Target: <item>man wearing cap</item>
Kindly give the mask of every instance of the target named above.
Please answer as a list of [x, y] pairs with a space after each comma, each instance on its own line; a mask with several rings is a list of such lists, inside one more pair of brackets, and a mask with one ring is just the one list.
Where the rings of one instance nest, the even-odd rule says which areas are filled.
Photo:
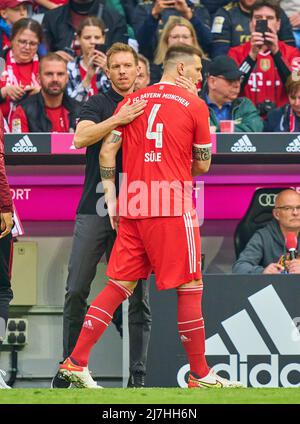
[[238, 97], [240, 92], [242, 73], [239, 69], [234, 60], [227, 56], [223, 55], [217, 57], [209, 63], [207, 81], [202, 91], [201, 96], [208, 105], [210, 114], [210, 124], [216, 132], [220, 132], [222, 125], [222, 121], [232, 121], [231, 131], [240, 132], [260, 132], [263, 128], [263, 124], [253, 103], [248, 99], [244, 97]]
[[0, 51], [5, 48], [8, 48], [10, 45], [10, 40], [11, 28], [13, 24], [17, 21], [22, 18], [28, 18], [28, 7], [33, 4], [33, 0], [1, 0], [0, 9], [0, 17], [1, 15], [0, 24]]

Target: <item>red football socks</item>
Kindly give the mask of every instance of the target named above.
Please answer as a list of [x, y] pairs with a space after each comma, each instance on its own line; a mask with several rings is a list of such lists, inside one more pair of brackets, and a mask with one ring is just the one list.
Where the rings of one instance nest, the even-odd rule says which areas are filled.
[[87, 366], [90, 352], [92, 348], [107, 328], [111, 321], [114, 313], [118, 306], [132, 294], [132, 291], [128, 289], [116, 282], [109, 280], [107, 285], [94, 300], [87, 312], [78, 340], [74, 349], [70, 356], [75, 362], [77, 364], [81, 366]]
[[204, 321], [202, 315], [201, 303], [203, 286], [193, 286], [186, 288], [177, 288], [178, 300], [178, 327], [180, 338], [189, 360], [191, 372], [201, 378], [205, 376], [209, 373], [209, 368], [206, 361], [205, 354], [205, 336]]

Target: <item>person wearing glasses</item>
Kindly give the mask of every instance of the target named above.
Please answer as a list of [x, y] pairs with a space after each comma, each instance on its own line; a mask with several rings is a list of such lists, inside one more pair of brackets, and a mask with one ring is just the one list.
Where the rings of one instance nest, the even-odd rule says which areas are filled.
[[259, 132], [263, 130], [263, 124], [257, 110], [251, 101], [245, 97], [239, 97], [241, 83], [242, 73], [233, 59], [226, 55], [217, 57], [208, 64], [208, 74], [206, 82], [201, 92], [201, 96], [208, 106], [210, 115], [210, 125], [214, 132], [228, 132], [228, 129], [222, 127], [224, 121], [231, 121], [232, 125], [229, 132]]
[[240, 274], [279, 274], [283, 273], [296, 274], [300, 274], [300, 257], [292, 260], [291, 261], [285, 247], [285, 238], [290, 231], [297, 236], [298, 242], [298, 250], [300, 245], [300, 194], [291, 188], [282, 190], [276, 197], [272, 220], [263, 228], [256, 231], [246, 246], [233, 266], [233, 273]]
[[6, 66], [0, 81], [0, 106], [4, 117], [10, 125], [11, 116], [18, 103], [29, 95], [37, 94], [40, 90], [40, 84], [38, 83], [39, 61], [39, 57], [37, 53], [39, 45], [42, 41], [43, 35], [42, 27], [38, 22], [28, 18], [24, 18], [17, 21], [12, 27], [11, 42], [11, 48], [5, 50], [4, 55]]

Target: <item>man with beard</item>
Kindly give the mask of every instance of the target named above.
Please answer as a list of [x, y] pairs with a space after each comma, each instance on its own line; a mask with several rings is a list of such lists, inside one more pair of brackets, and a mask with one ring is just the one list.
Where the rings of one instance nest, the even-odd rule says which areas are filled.
[[57, 54], [51, 53], [41, 59], [39, 71], [39, 82], [41, 86], [41, 91], [34, 95], [30, 96], [23, 100], [12, 115], [12, 128], [20, 128], [22, 133], [31, 132], [75, 132], [76, 120], [79, 116], [80, 108], [80, 104], [66, 95], [65, 91], [68, 80], [68, 76], [66, 62]]
[[[213, 22], [212, 31], [214, 37], [212, 47], [212, 56], [215, 57], [219, 55], [226, 54], [230, 47], [238, 46], [250, 40], [251, 35], [249, 26], [250, 22], [250, 11], [256, 0], [240, 0], [237, 2], [231, 2], [217, 11]], [[295, 42], [291, 25], [287, 16], [284, 11], [280, 8], [280, 15], [281, 25], [278, 36], [280, 40], [290, 45], [295, 46]]]
[[210, 117], [210, 126], [214, 128], [216, 132], [219, 132], [222, 126], [222, 121], [232, 120], [234, 126], [231, 131], [238, 132], [260, 132], [263, 128], [263, 124], [257, 110], [251, 101], [245, 97], [239, 97], [242, 73], [233, 59], [225, 55], [219, 56], [209, 63], [208, 72], [207, 83], [200, 95], [208, 105]]

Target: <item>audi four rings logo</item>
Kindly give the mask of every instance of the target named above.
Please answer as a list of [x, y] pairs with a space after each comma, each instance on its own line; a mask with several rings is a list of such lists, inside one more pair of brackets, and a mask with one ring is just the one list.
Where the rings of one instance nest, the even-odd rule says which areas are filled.
[[259, 199], [258, 200], [260, 205], [264, 207], [271, 206], [275, 206], [275, 202], [277, 195], [278, 194], [266, 193], [262, 193], [259, 197]]

